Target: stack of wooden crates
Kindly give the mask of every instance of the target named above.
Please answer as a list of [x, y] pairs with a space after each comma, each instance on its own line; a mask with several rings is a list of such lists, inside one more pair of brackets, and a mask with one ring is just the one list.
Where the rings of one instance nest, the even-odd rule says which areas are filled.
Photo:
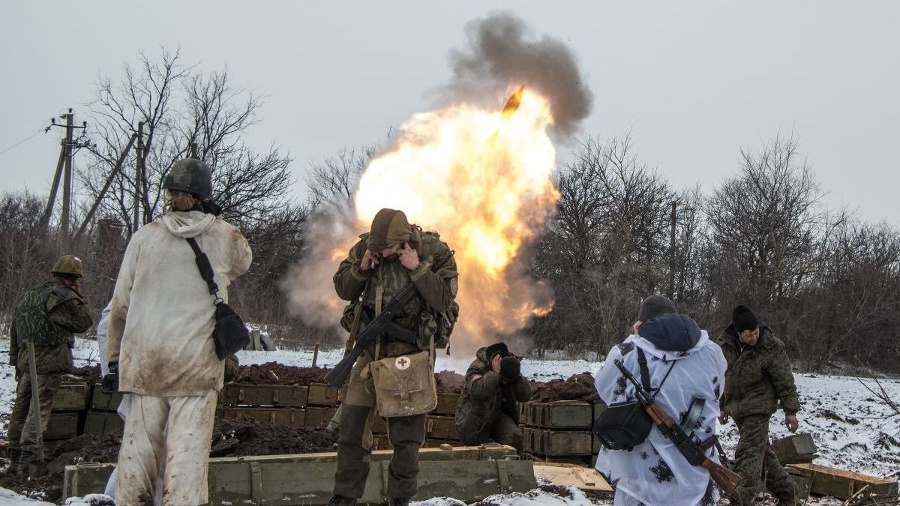
[[47, 429], [43, 435], [44, 439], [48, 441], [56, 441], [70, 439], [82, 434], [121, 433], [123, 426], [123, 421], [116, 412], [122, 397], [121, 393], [116, 393], [111, 396], [103, 393], [100, 388], [100, 384], [95, 384], [82, 380], [66, 379], [62, 384], [54, 397]]
[[572, 400], [549, 401], [551, 402], [531, 401], [519, 404], [519, 415], [524, 437], [523, 451], [525, 458], [537, 461], [573, 463], [589, 466], [594, 464], [600, 448], [599, 441], [593, 436], [592, 429], [594, 419], [606, 407], [601, 401], [591, 402]]
[[251, 419], [274, 425], [283, 426], [297, 429], [303, 427], [324, 429], [336, 411], [338, 404], [338, 390], [324, 384], [294, 385], [269, 385], [227, 384], [220, 393], [216, 416], [227, 419]]

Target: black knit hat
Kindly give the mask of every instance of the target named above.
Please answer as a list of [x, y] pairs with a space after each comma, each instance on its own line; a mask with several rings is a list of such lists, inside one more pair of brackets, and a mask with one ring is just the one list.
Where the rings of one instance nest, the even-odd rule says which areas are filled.
[[663, 314], [673, 313], [677, 313], [674, 303], [666, 297], [658, 294], [654, 294], [645, 298], [641, 303], [638, 315], [637, 320], [643, 322]]
[[501, 358], [510, 355], [507, 345], [503, 342], [498, 342], [487, 347], [485, 351], [485, 357], [489, 363], [497, 353], [501, 354]]
[[740, 333], [746, 330], [755, 330], [759, 325], [759, 321], [753, 312], [746, 306], [739, 305], [734, 308], [732, 315], [732, 321], [736, 332]]

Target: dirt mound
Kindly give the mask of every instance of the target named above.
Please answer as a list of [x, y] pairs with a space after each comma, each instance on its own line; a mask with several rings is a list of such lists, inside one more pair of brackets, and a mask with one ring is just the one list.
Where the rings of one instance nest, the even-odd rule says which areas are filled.
[[288, 366], [274, 362], [270, 362], [258, 365], [241, 366], [233, 383], [248, 384], [289, 385], [307, 385], [311, 383], [325, 383], [324, 377], [329, 370], [318, 367], [308, 367], [304, 368]]
[[566, 380], [555, 379], [546, 383], [536, 382], [532, 382], [532, 401], [548, 402], [560, 400], [576, 400], [590, 402], [599, 401], [599, 397], [594, 386], [593, 376], [590, 373], [586, 372], [580, 374], [574, 375]]

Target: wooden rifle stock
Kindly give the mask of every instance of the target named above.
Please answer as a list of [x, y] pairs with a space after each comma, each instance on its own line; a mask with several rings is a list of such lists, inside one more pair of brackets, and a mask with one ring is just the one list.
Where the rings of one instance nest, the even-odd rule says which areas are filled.
[[614, 363], [628, 380], [633, 384], [637, 398], [641, 403], [655, 426], [668, 438], [673, 442], [679, 451], [691, 465], [700, 466], [707, 470], [715, 483], [727, 494], [732, 494], [740, 480], [740, 475], [706, 457], [704, 453], [700, 451], [690, 438], [668, 413], [660, 406], [650, 394], [646, 392], [630, 371], [624, 367], [622, 360], [616, 359]]

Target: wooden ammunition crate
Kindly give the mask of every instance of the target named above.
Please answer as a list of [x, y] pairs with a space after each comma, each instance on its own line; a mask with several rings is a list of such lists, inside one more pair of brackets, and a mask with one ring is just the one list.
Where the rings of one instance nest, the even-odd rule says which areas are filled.
[[93, 385], [92, 390], [93, 390], [91, 398], [90, 409], [96, 411], [108, 411], [115, 412], [120, 404], [123, 397], [123, 392], [115, 392], [111, 394], [102, 393], [101, 384], [98, 383]]
[[[209, 501], [211, 505], [244, 504], [323, 505], [331, 498], [334, 480], [336, 453], [209, 458]], [[416, 501], [437, 497], [453, 496], [467, 503], [477, 502], [492, 494], [529, 491], [537, 486], [532, 462], [516, 460], [515, 448], [497, 445], [483, 445], [478, 447], [460, 447], [448, 449], [434, 449], [424, 448], [419, 452], [420, 468]], [[94, 493], [102, 493], [114, 465], [88, 463], [65, 467], [63, 497], [83, 496]], [[386, 502], [387, 467], [393, 452], [375, 451], [371, 456], [371, 468], [361, 504], [382, 504]]]
[[317, 406], [307, 406], [305, 409], [305, 426], [308, 427], [320, 429], [325, 429], [337, 410], [337, 407]]
[[810, 481], [809, 476], [803, 471], [789, 466], [785, 466], [786, 470], [791, 476], [797, 486], [797, 494], [799, 499], [807, 499], [809, 495]]
[[339, 402], [338, 398], [339, 390], [327, 384], [310, 384], [308, 387], [308, 394], [307, 405], [316, 406], [337, 406]]
[[456, 393], [439, 393], [436, 395], [438, 396], [436, 408], [432, 412], [432, 414], [439, 415], [446, 415], [455, 416], [457, 404], [459, 400], [460, 394]]
[[62, 383], [54, 395], [51, 408], [51, 411], [79, 411], [87, 409], [89, 402], [91, 392], [90, 387], [87, 383]]
[[800, 471], [810, 479], [809, 494], [835, 497], [839, 499], [848, 499], [859, 491], [861, 497], [876, 495], [881, 497], [896, 495], [898, 491], [898, 485], [897, 481], [809, 463], [799, 463], [786, 466]]
[[522, 403], [520, 411], [520, 423], [532, 427], [562, 429], [590, 429], [593, 424], [593, 407], [591, 403], [580, 401], [571, 401], [565, 400], [545, 403], [532, 401]]
[[459, 441], [460, 437], [455, 424], [455, 418], [451, 416], [426, 415], [425, 430], [426, 437], [436, 439]]
[[255, 407], [223, 407], [221, 410], [221, 417], [225, 419], [242, 419], [255, 420], [273, 425], [293, 428], [296, 429], [305, 426], [305, 409], [281, 408]]
[[124, 421], [116, 412], [96, 411], [86, 411], [83, 434], [122, 434], [124, 426]]
[[51, 412], [47, 427], [42, 436], [44, 440], [59, 440], [70, 439], [80, 434], [82, 412]]
[[791, 435], [772, 441], [771, 445], [781, 464], [798, 463], [807, 463], [812, 462], [817, 455], [816, 453], [817, 449], [811, 435], [807, 433]]
[[585, 456], [589, 457], [592, 453], [593, 437], [591, 431], [563, 431], [525, 427], [523, 431], [524, 435], [524, 452], [542, 456]]
[[256, 385], [228, 384], [222, 390], [220, 395], [223, 406], [263, 406], [303, 408], [307, 405], [308, 391], [308, 386], [276, 385]]

